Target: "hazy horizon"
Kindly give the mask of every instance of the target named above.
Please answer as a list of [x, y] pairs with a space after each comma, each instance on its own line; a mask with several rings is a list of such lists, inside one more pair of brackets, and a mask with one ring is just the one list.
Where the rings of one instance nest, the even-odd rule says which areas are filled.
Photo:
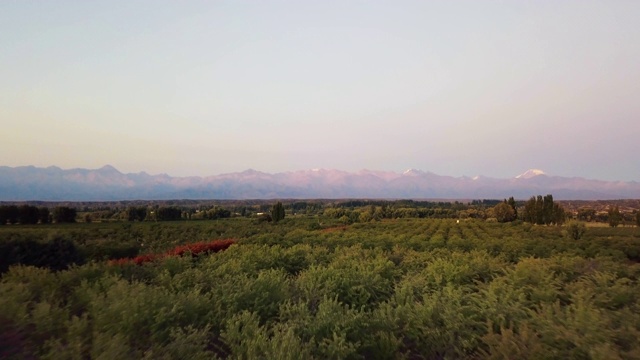
[[403, 1], [397, 2], [200, 2], [140, 1], [123, 3], [66, 1], [46, 2], [0, 2], [0, 120], [0, 165], [98, 169], [108, 163], [124, 173], [166, 173], [172, 176], [207, 176], [253, 169], [271, 173], [321, 168], [354, 172], [363, 169], [400, 172], [410, 167], [448, 176], [514, 177], [532, 167], [552, 175], [604, 180], [640, 181], [639, 151], [640, 119], [640, 25], [640, 2], [625, 1], [505, 2], [486, 1], [434, 2]]

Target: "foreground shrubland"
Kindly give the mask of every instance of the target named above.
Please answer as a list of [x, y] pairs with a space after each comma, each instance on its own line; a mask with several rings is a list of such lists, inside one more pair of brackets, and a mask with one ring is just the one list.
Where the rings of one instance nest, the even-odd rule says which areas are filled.
[[[640, 359], [640, 294], [639, 235], [635, 229], [591, 229], [577, 241], [558, 228], [523, 224], [494, 224], [470, 221], [458, 224], [450, 220], [404, 220], [319, 228], [309, 226], [308, 220], [287, 219], [281, 225], [228, 222], [216, 223], [218, 238], [236, 237], [240, 240], [223, 251], [187, 256], [164, 256], [148, 262], [120, 261], [92, 261], [60, 271], [26, 266], [12, 266], [0, 280], [0, 358], [112, 358], [354, 359], [452, 359], [467, 358]], [[189, 239], [157, 241], [145, 238], [147, 251], [169, 253], [174, 246], [187, 244]], [[170, 225], [193, 235], [193, 243], [214, 232], [193, 230], [187, 222]]]

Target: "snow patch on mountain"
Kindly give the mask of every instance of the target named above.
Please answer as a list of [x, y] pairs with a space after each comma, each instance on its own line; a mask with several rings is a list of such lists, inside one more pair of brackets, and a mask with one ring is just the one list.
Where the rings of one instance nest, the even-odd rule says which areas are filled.
[[547, 175], [545, 172], [539, 169], [530, 169], [525, 172], [515, 177], [517, 179], [529, 179], [538, 176], [543, 175]]
[[423, 175], [426, 173], [421, 170], [410, 168], [403, 172], [402, 175], [413, 176], [418, 176]]

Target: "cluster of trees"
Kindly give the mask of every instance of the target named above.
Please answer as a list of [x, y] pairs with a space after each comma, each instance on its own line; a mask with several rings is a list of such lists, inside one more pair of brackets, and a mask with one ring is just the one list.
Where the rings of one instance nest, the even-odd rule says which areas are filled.
[[200, 220], [205, 219], [211, 220], [223, 218], [228, 218], [232, 215], [230, 211], [221, 207], [215, 206], [209, 209], [197, 210], [193, 209], [185, 210], [179, 207], [175, 206], [145, 207], [141, 206], [131, 206], [127, 208], [125, 215], [128, 221], [174, 221], [186, 219]]
[[564, 223], [566, 216], [564, 208], [557, 203], [554, 203], [553, 196], [550, 194], [543, 197], [539, 195], [536, 197], [531, 197], [525, 204], [524, 209], [523, 220], [532, 223], [540, 225], [549, 225], [553, 224], [560, 225]]
[[[544, 197], [540, 195], [531, 197], [524, 205], [519, 213], [517, 204], [513, 197], [504, 200], [493, 208], [493, 214], [498, 222], [511, 222], [519, 219], [531, 223], [541, 225], [562, 225], [565, 221], [567, 217], [567, 213], [563, 207], [553, 200], [553, 195], [549, 194]], [[594, 210], [581, 209], [578, 213], [578, 219], [587, 218], [591, 219], [595, 214]]]
[[507, 200], [506, 198], [502, 203], [497, 204], [494, 208], [494, 213], [497, 221], [502, 223], [514, 221], [518, 218], [518, 214], [517, 210], [516, 203], [513, 197], [511, 197]]
[[549, 194], [544, 197], [540, 195], [531, 197], [524, 205], [520, 214], [518, 211], [518, 205], [514, 198], [505, 199], [501, 202], [497, 203], [492, 209], [493, 215], [497, 221], [501, 223], [512, 222], [518, 219], [534, 224], [545, 225], [552, 225], [550, 224], [560, 225], [564, 223], [566, 217], [566, 213], [563, 207], [553, 201], [553, 196]]
[[344, 224], [360, 223], [364, 222], [377, 221], [384, 219], [428, 218], [433, 219], [455, 219], [460, 217], [467, 218], [481, 217], [474, 209], [465, 210], [458, 210], [451, 208], [440, 208], [436, 207], [428, 208], [403, 207], [396, 204], [392, 205], [384, 203], [381, 206], [372, 204], [358, 208], [351, 208], [338, 206], [325, 208], [322, 214], [327, 217], [340, 220]]
[[77, 212], [74, 208], [63, 206], [58, 206], [52, 209], [53, 211], [46, 207], [38, 207], [26, 204], [21, 206], [11, 205], [4, 205], [0, 206], [0, 225], [11, 224], [47, 224], [52, 222], [57, 223], [71, 223], [76, 221]]
[[[165, 221], [188, 220], [214, 220], [232, 217], [233, 213], [228, 209], [220, 206], [193, 208], [187, 208], [176, 206], [128, 206], [124, 217], [129, 221]], [[241, 208], [240, 217], [246, 212], [246, 208]]]
[[338, 201], [329, 205], [332, 207], [348, 208], [352, 209], [372, 206], [387, 207], [396, 207], [401, 208], [405, 207], [418, 209], [422, 208], [431, 209], [444, 209], [465, 210], [475, 206], [483, 206], [487, 204], [491, 204], [495, 205], [494, 200], [475, 200], [470, 204], [463, 203], [458, 201], [449, 202], [445, 201], [424, 201], [405, 199], [389, 201], [390, 200], [352, 200]]
[[50, 223], [49, 209], [45, 207], [38, 208], [38, 207], [27, 205], [15, 206], [17, 205], [2, 205], [0, 208], [0, 225], [11, 224], [36, 224], [40, 222], [45, 223]]
[[59, 206], [54, 208], [52, 212], [52, 216], [53, 222], [58, 223], [72, 223], [76, 222], [77, 211], [75, 208], [64, 206]]
[[622, 213], [618, 205], [610, 205], [606, 212], [602, 211], [598, 212], [595, 209], [584, 207], [577, 210], [576, 218], [581, 221], [590, 222], [594, 221], [607, 223], [612, 227], [616, 227], [622, 224], [636, 223], [640, 227], [640, 212], [636, 210], [636, 214], [630, 213]]
[[189, 212], [189, 219], [202, 219], [213, 220], [227, 218], [231, 217], [232, 214], [230, 210], [217, 206], [212, 207], [214, 208], [200, 210], [194, 213]]
[[581, 208], [577, 210], [576, 218], [580, 221], [589, 222], [598, 220], [596, 210], [592, 208]]
[[141, 206], [132, 206], [127, 208], [126, 213], [126, 217], [128, 221], [144, 221], [147, 217], [147, 207]]
[[175, 221], [183, 219], [183, 212], [180, 208], [176, 207], [160, 207], [156, 209], [151, 213], [154, 215], [154, 219], [158, 221]]

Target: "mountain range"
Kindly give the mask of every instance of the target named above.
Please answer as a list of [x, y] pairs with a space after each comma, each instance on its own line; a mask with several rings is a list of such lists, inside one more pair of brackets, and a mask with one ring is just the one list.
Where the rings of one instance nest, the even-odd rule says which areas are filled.
[[30, 166], [14, 167], [0, 166], [0, 201], [97, 201], [130, 200], [205, 199], [287, 199], [339, 198], [438, 199], [500, 199], [513, 196], [517, 199], [525, 199], [537, 195], [553, 194], [554, 198], [561, 200], [591, 200], [640, 199], [640, 183], [633, 181], [629, 182], [592, 180], [576, 177], [551, 176], [538, 169], [532, 169], [512, 178], [500, 179], [482, 176], [470, 177], [459, 177], [445, 176], [413, 169], [400, 173], [385, 171], [362, 170], [357, 172], [321, 169], [304, 170], [271, 174], [250, 169], [242, 172], [203, 177], [172, 177], [166, 174], [152, 175], [145, 173], [123, 173], [108, 165], [98, 169], [63, 169], [53, 166], [45, 168]]

